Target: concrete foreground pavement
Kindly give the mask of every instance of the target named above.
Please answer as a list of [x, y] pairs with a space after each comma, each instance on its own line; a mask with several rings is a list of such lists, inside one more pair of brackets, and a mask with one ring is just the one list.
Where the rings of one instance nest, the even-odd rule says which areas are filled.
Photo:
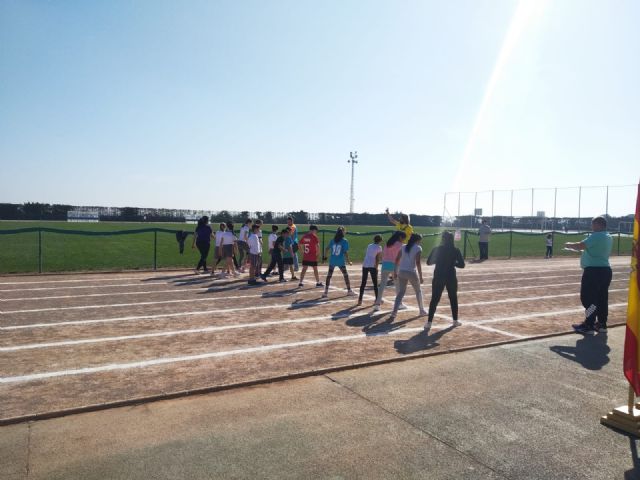
[[[601, 415], [625, 402], [628, 386], [621, 373], [624, 328], [618, 327], [596, 337], [565, 336], [424, 358], [291, 381], [10, 426], [0, 427], [0, 479], [195, 479], [274, 478], [383, 479], [396, 478], [455, 479], [638, 479], [636, 440], [598, 424]], [[418, 348], [425, 338], [419, 334], [411, 340], [411, 348]]]

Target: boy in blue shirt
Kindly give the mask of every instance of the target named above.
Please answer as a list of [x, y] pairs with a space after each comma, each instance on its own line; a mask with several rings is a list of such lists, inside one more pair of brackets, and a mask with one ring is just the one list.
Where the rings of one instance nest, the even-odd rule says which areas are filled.
[[592, 220], [592, 233], [581, 242], [568, 242], [564, 244], [568, 248], [582, 251], [580, 262], [583, 273], [581, 281], [580, 298], [585, 310], [585, 320], [580, 324], [573, 325], [574, 330], [578, 333], [593, 335], [598, 331], [607, 332], [608, 304], [608, 290], [612, 277], [612, 272], [609, 262], [609, 257], [613, 244], [612, 236], [606, 231], [606, 219], [602, 217], [597, 217]]

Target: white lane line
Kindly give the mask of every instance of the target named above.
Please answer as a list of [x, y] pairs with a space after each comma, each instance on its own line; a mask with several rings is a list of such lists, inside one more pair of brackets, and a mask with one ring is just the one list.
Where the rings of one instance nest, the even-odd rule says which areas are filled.
[[[486, 301], [471, 302], [471, 303], [461, 304], [458, 306], [468, 306], [489, 305], [501, 303], [516, 303], [521, 301], [540, 300], [577, 296], [580, 294], [577, 291], [572, 293], [560, 294], [552, 295], [529, 297], [510, 298]], [[614, 292], [627, 291], [627, 289], [610, 289], [609, 291], [610, 293]]]
[[[490, 289], [464, 290], [458, 293], [470, 294], [473, 293], [494, 292], [498, 292], [506, 290], [521, 290], [541, 288], [561, 287], [566, 286], [576, 285], [580, 285], [580, 282], [572, 282], [568, 283], [547, 284], [537, 285], [518, 286], [512, 287], [505, 287], [501, 286]], [[621, 279], [617, 280], [612, 280], [611, 284], [612, 283], [617, 282], [627, 282], [627, 279]]]
[[[69, 279], [63, 280], [46, 280], [36, 281], [14, 282], [0, 282], [0, 285], [20, 285], [43, 284], [55, 284], [70, 283], [93, 282], [108, 282], [116, 280], [138, 280], [147, 282], [155, 280], [153, 279], [164, 280], [166, 276], [146, 277], [142, 275], [135, 277], [120, 277], [98, 278]], [[197, 278], [194, 273], [192, 278]], [[64, 289], [69, 287], [60, 287]]]
[[333, 300], [322, 300], [302, 302], [293, 304], [289, 303], [265, 306], [239, 307], [223, 309], [216, 309], [160, 314], [118, 317], [101, 319], [83, 320], [67, 321], [51, 323], [42, 323], [21, 325], [7, 326], [0, 327], [0, 331], [5, 330], [14, 330], [63, 326], [84, 325], [118, 322], [152, 320], [185, 316], [210, 315], [243, 311], [247, 311], [280, 308], [295, 310], [305, 308], [314, 305], [319, 306], [323, 305], [341, 303], [353, 303], [354, 299], [335, 299]]
[[[97, 373], [150, 367], [159, 365], [226, 357], [236, 355], [263, 353], [283, 349], [317, 345], [338, 342], [364, 339], [370, 336], [365, 333], [359, 333], [353, 335], [339, 336], [303, 341], [260, 346], [224, 351], [210, 352], [194, 355], [174, 357], [168, 357], [125, 363], [115, 363], [99, 366], [47, 372], [16, 376], [0, 377], [0, 384], [22, 383], [32, 381], [65, 376]], [[424, 331], [422, 326], [417, 328], [405, 328], [389, 331], [387, 336]]]
[[[494, 317], [486, 319], [476, 320], [466, 320], [471, 325], [483, 325], [508, 321], [512, 321], [527, 320], [532, 318], [551, 317], [561, 315], [584, 314], [584, 308], [574, 308], [570, 309], [555, 311], [549, 311], [537, 313], [532, 313], [512, 316], [504, 317]], [[608, 309], [617, 309], [623, 307], [628, 307], [626, 302], [609, 304]]]
[[[3, 299], [0, 298], [0, 302], [31, 301], [49, 300], [56, 299], [106, 297], [112, 296], [115, 297], [126, 295], [145, 295], [171, 293], [180, 294], [184, 292], [197, 292], [209, 287], [199, 287], [193, 288], [175, 289], [127, 292], [95, 293], [87, 294], [62, 295], [38, 297], [27, 297]], [[572, 282], [570, 283], [564, 283], [520, 286], [512, 287], [500, 287], [499, 290], [508, 290], [527, 289], [576, 285], [580, 285], [580, 282]], [[260, 297], [260, 295], [243, 295], [239, 296], [216, 297], [220, 299], [233, 299]], [[468, 293], [493, 292], [497, 289], [491, 289], [464, 291]], [[268, 283], [260, 286], [263, 287], [270, 287], [280, 284], [274, 283]], [[618, 279], [611, 282], [629, 281], [626, 279]], [[476, 281], [472, 283], [485, 283], [482, 281]], [[301, 293], [306, 290], [302, 290], [294, 293]], [[217, 293], [214, 289], [211, 294]], [[467, 284], [473, 282], [464, 282]]]
[[509, 332], [503, 330], [497, 329], [484, 325], [468, 322], [470, 323], [465, 323], [468, 325], [476, 328], [495, 333], [497, 333], [515, 338], [521, 339], [526, 338], [525, 336]]
[[[28, 344], [5, 347], [0, 347], [0, 352], [9, 352], [33, 349], [61, 347], [88, 344], [124, 341], [147, 338], [218, 332], [222, 331], [285, 325], [290, 324], [300, 324], [324, 320], [339, 320], [363, 316], [368, 314], [374, 323], [379, 318], [391, 312], [391, 310], [382, 310], [375, 312], [368, 310], [367, 312], [363, 311], [359, 311], [348, 313], [344, 315], [332, 314], [302, 318], [260, 322], [205, 327], [190, 329], [158, 332], [109, 337], [102, 337], [86, 339], [39, 343]], [[436, 317], [451, 321], [450, 317], [440, 314], [435, 314]], [[410, 307], [404, 311], [418, 311], [417, 307]]]
[[201, 333], [207, 333], [239, 329], [305, 323], [322, 320], [332, 319], [333, 315], [325, 315], [323, 316], [311, 317], [299, 319], [293, 319], [250, 323], [218, 326], [214, 326], [191, 329], [169, 331], [121, 336], [96, 338], [54, 342], [29, 344], [6, 347], [0, 347], [0, 352], [8, 352], [31, 349], [58, 347], [76, 345], [123, 341], [136, 339], [171, 336]]
[[[462, 276], [503, 275], [512, 275], [520, 273], [524, 274], [544, 272], [560, 272], [568, 269], [578, 271], [580, 271], [576, 260], [572, 260], [574, 261], [561, 264], [554, 262], [545, 263], [545, 262], [526, 264], [518, 264], [511, 266], [506, 266], [498, 264], [494, 264], [490, 266], [481, 267], [477, 264], [468, 263], [469, 268], [460, 271]], [[0, 285], [25, 285], [48, 284], [82, 283], [91, 282], [110, 282], [124, 280], [137, 280], [141, 282], [163, 282], [167, 283], [167, 275], [162, 275], [148, 276], [148, 273], [141, 273], [139, 276], [127, 277], [89, 278], [58, 280], [47, 280], [12, 282], [0, 282]], [[201, 278], [187, 270], [175, 272], [174, 282], [186, 281]], [[612, 269], [627, 267], [626, 263], [618, 262], [613, 262]], [[354, 267], [346, 269], [351, 273], [361, 273], [361, 267]], [[532, 265], [542, 267], [537, 269], [527, 268], [528, 265]], [[81, 288], [90, 288], [93, 286], [84, 286]], [[71, 288], [69, 287], [59, 287], [62, 288]]]
[[[101, 319], [83, 320], [74, 320], [58, 322], [29, 324], [6, 326], [0, 327], [0, 331], [64, 326], [96, 324], [129, 321], [142, 321], [184, 316], [205, 315], [244, 311], [248, 311], [278, 308], [300, 308], [312, 305], [321, 305], [335, 303], [347, 303], [355, 301], [353, 300], [345, 299], [347, 300], [312, 301], [304, 302], [297, 304], [259, 305], [248, 307], [238, 307], [234, 308], [178, 312], [163, 314], [117, 317]], [[513, 303], [523, 301], [539, 300], [577, 296], [577, 292], [572, 293], [542, 296], [522, 297], [488, 301], [465, 303], [458, 304], [461, 307], [496, 304], [499, 303]], [[628, 289], [613, 289], [608, 292], [614, 292], [625, 291]], [[391, 303], [389, 296], [384, 300]], [[67, 307], [70, 308], [90, 308], [88, 307]], [[146, 302], [152, 304], [165, 302]], [[11, 312], [0, 312], [1, 313], [13, 313]]]

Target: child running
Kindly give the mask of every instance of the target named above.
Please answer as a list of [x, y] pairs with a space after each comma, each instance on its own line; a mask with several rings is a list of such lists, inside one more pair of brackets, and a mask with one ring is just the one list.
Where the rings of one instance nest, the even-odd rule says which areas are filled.
[[309, 230], [310, 231], [300, 238], [299, 247], [303, 253], [303, 265], [300, 276], [299, 288], [304, 286], [303, 281], [308, 267], [312, 266], [316, 281], [316, 287], [323, 287], [324, 285], [320, 280], [318, 270], [318, 255], [320, 252], [319, 240], [317, 234], [319, 228], [315, 225], [310, 225]]
[[407, 284], [410, 282], [415, 291], [419, 309], [419, 315], [424, 316], [428, 314], [424, 309], [422, 292], [420, 284], [423, 283], [422, 268], [421, 270], [420, 258], [422, 250], [421, 244], [422, 238], [420, 234], [412, 234], [407, 243], [400, 251], [397, 256], [398, 266], [398, 273], [395, 275], [398, 280], [398, 289], [393, 310], [391, 314], [391, 320], [395, 319], [396, 316], [407, 288]]
[[321, 298], [327, 298], [331, 279], [335, 267], [339, 268], [343, 275], [347, 290], [347, 296], [355, 296], [356, 294], [351, 288], [350, 282], [347, 270], [345, 265], [345, 261], [352, 265], [348, 255], [349, 243], [344, 237], [345, 234], [344, 227], [339, 227], [336, 232], [334, 238], [330, 241], [329, 245], [325, 250], [325, 256], [330, 253], [329, 266], [325, 284], [325, 290]]
[[369, 274], [371, 276], [374, 290], [376, 298], [375, 301], [378, 302], [378, 268], [382, 255], [382, 248], [380, 245], [383, 236], [375, 235], [372, 243], [368, 245], [365, 255], [362, 267], [362, 279], [359, 293], [358, 306], [362, 305], [362, 301]]
[[[381, 281], [377, 297], [372, 311], [380, 311], [380, 304], [384, 302], [383, 296], [389, 277], [394, 275], [397, 265], [397, 260], [398, 254], [403, 245], [403, 241], [407, 235], [402, 231], [396, 231], [388, 240], [382, 254]], [[397, 293], [397, 283], [396, 285], [396, 295]]]
[[[288, 236], [288, 231], [284, 228], [274, 241], [273, 246], [271, 249], [271, 261], [266, 271], [261, 276], [262, 280], [266, 282], [267, 281], [267, 277], [272, 271], [277, 263], [279, 272], [279, 281], [284, 282], [288, 281], [284, 277], [284, 268], [282, 255], [284, 250], [285, 237]], [[275, 229], [277, 230], [277, 226], [274, 225]]]
[[247, 240], [249, 251], [250, 273], [248, 283], [250, 285], [256, 285], [257, 283], [256, 278], [261, 268], [262, 262], [262, 245], [258, 233], [260, 229], [259, 225], [253, 225], [251, 234], [249, 235]]
[[450, 302], [454, 327], [462, 325], [458, 320], [457, 281], [456, 268], [465, 268], [465, 263], [463, 257], [459, 249], [454, 246], [454, 238], [451, 232], [445, 231], [442, 235], [441, 245], [432, 250], [427, 260], [427, 265], [435, 265], [434, 275], [432, 281], [432, 295], [429, 307], [428, 316], [428, 320], [425, 326], [426, 332], [431, 328], [433, 319], [444, 288], [446, 288]]

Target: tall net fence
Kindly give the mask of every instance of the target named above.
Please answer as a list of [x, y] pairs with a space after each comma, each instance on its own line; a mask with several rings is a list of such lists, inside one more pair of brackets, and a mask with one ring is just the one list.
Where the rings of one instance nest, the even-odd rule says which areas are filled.
[[604, 214], [608, 219], [609, 229], [616, 231], [621, 230], [620, 225], [633, 220], [637, 185], [623, 185], [619, 186], [584, 186], [561, 188], [540, 188], [484, 191], [476, 192], [450, 192], [444, 195], [443, 226], [451, 226], [463, 228], [476, 228], [481, 219], [487, 219], [492, 229], [581, 231], [589, 229], [591, 218]]

